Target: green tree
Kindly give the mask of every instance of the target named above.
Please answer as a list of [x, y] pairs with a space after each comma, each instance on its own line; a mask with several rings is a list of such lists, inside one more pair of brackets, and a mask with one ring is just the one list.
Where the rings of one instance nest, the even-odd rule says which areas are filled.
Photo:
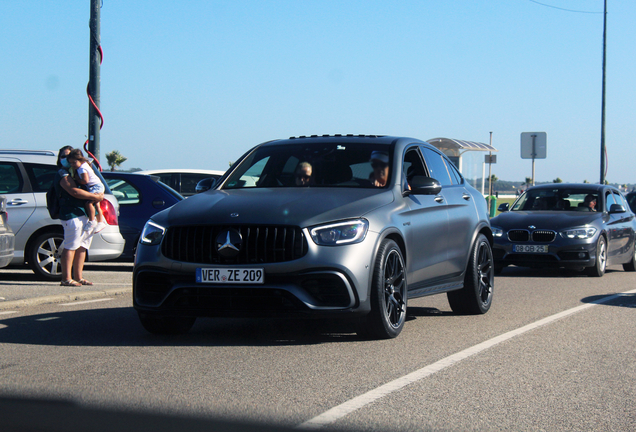
[[118, 167], [124, 162], [128, 159], [127, 158], [121, 155], [118, 150], [113, 150], [112, 152], [108, 153], [105, 155], [109, 166], [111, 171], [115, 171], [117, 167]]
[[563, 180], [559, 177], [558, 177], [552, 181], [554, 182], [552, 183], [563, 183]]

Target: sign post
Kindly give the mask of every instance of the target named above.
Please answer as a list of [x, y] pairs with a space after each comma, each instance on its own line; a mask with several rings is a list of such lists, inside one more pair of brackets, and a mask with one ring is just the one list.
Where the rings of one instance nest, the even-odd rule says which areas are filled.
[[521, 134], [521, 159], [532, 159], [532, 184], [534, 187], [535, 181], [535, 159], [545, 159], [547, 156], [547, 134], [544, 132], [525, 132]]

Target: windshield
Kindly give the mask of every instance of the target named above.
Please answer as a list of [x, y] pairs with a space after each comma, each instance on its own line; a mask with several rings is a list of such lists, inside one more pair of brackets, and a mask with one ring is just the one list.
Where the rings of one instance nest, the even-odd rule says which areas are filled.
[[511, 210], [514, 211], [529, 211], [533, 210], [552, 211], [597, 211], [600, 206], [598, 204], [598, 192], [592, 190], [570, 189], [552, 188], [554, 189], [533, 189], [529, 190], [516, 201]]
[[286, 187], [344, 187], [363, 188], [386, 187], [390, 178], [391, 148], [385, 145], [375, 145], [359, 143], [307, 143], [295, 145], [261, 146], [240, 163], [228, 178], [222, 189]]

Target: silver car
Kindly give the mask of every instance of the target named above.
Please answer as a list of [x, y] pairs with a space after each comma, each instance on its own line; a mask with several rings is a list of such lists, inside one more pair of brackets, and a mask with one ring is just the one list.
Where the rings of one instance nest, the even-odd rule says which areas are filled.
[[[51, 220], [46, 205], [46, 193], [50, 186], [57, 171], [57, 152], [32, 150], [0, 150], [0, 194], [7, 196], [7, 210], [11, 226], [15, 234], [15, 250], [11, 265], [29, 265], [36, 275], [45, 280], [61, 280], [61, 264], [60, 259], [62, 251], [63, 229], [60, 220]], [[118, 218], [119, 204], [106, 185], [107, 192], [101, 206], [109, 226], [94, 236], [88, 255], [88, 261], [102, 261], [116, 258], [122, 253], [125, 242], [119, 231]]]
[[364, 337], [391, 338], [401, 333], [407, 314], [407, 299], [446, 292], [453, 312], [479, 314], [489, 311], [493, 293], [492, 233], [483, 196], [466, 182], [450, 161], [431, 145], [415, 139], [380, 136], [333, 136], [294, 137], [263, 143], [248, 151], [210, 190], [191, 197], [153, 216], [146, 224], [138, 246], [133, 278], [133, 302], [143, 326], [152, 333], [178, 333], [188, 331], [198, 317], [261, 316], [314, 316], [353, 319], [358, 333]]
[[8, 224], [8, 216], [6, 210], [6, 197], [0, 194], [0, 268], [5, 267], [10, 263], [13, 258], [14, 252], [14, 241], [15, 239], [14, 234], [11, 228]]

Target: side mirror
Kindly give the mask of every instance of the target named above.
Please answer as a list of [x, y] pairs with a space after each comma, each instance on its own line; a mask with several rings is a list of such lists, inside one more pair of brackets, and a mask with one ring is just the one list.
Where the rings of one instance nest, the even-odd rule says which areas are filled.
[[406, 195], [414, 194], [418, 195], [435, 195], [439, 193], [442, 189], [441, 184], [436, 179], [428, 177], [422, 176], [413, 176], [409, 182], [410, 190], [406, 191]]
[[618, 204], [612, 204], [610, 207], [610, 209], [609, 213], [611, 214], [618, 213], [622, 213], [626, 212], [626, 210], [622, 205]]
[[509, 203], [503, 203], [499, 205], [497, 210], [500, 212], [505, 212], [509, 211], [510, 206]]
[[208, 178], [206, 178], [199, 181], [196, 186], [195, 191], [196, 194], [201, 193], [206, 191], [214, 187], [216, 183], [216, 179], [212, 177]]

